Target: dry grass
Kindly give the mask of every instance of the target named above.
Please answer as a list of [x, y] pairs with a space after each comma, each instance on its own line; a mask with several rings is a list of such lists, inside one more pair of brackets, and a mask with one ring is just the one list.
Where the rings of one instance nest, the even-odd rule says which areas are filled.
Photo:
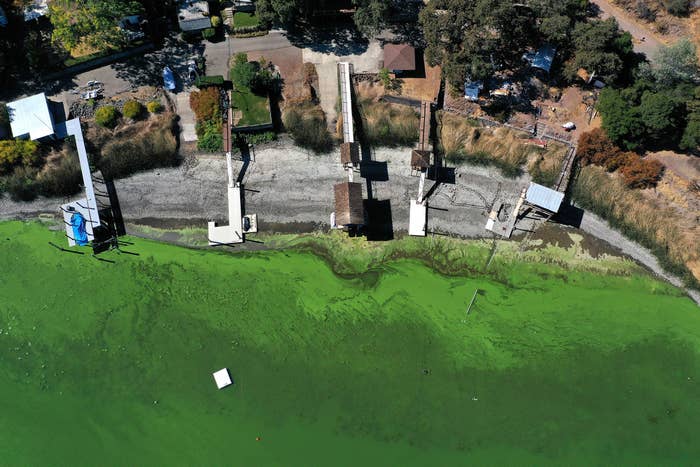
[[[419, 140], [419, 126], [420, 114], [413, 108], [408, 106], [392, 104], [378, 100], [384, 95], [384, 87], [361, 82], [357, 89], [357, 104], [362, 114], [364, 137], [369, 144], [375, 146], [411, 146]], [[339, 119], [339, 123], [336, 129], [342, 136], [342, 119]]]
[[482, 127], [477, 122], [462, 117], [440, 112], [438, 116], [438, 126], [440, 147], [447, 159], [453, 162], [457, 162], [469, 160], [480, 162], [491, 160], [493, 164], [499, 167], [508, 175], [516, 175], [525, 164], [535, 180], [546, 185], [550, 185], [553, 179], [559, 171], [567, 148], [562, 144], [551, 142], [545, 150], [528, 144], [529, 135], [504, 127]]
[[691, 235], [687, 235], [683, 227], [684, 219], [676, 210], [648, 198], [640, 191], [626, 188], [619, 177], [608, 173], [602, 168], [594, 166], [586, 166], [579, 171], [572, 187], [573, 198], [584, 207], [598, 213], [627, 236], [653, 250], [660, 259], [665, 268], [683, 277], [690, 283], [700, 278], [699, 274], [692, 275], [688, 267], [700, 261], [700, 252], [695, 238]]

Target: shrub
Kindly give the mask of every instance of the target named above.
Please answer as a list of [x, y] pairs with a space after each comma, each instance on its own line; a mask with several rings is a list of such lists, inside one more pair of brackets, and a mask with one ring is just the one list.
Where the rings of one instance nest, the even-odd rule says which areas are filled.
[[256, 68], [255, 64], [247, 61], [247, 57], [245, 53], [238, 53], [235, 57], [233, 66], [230, 72], [230, 77], [233, 83], [236, 87], [249, 89], [251, 86], [256, 76]]
[[111, 105], [106, 105], [97, 109], [95, 113], [95, 119], [97, 124], [104, 127], [109, 128], [113, 128], [116, 126], [119, 116], [117, 109]]
[[620, 168], [620, 172], [627, 187], [632, 188], [647, 188], [656, 185], [663, 173], [664, 167], [658, 160], [653, 160], [645, 159], [638, 157], [630, 157]]
[[176, 166], [179, 161], [177, 153], [177, 140], [174, 133], [174, 120], [169, 114], [160, 117], [148, 128], [134, 137], [110, 142], [103, 147], [97, 165], [107, 178], [118, 178], [127, 176], [139, 171], [162, 167]]
[[665, 6], [668, 12], [675, 16], [687, 16], [690, 11], [691, 0], [665, 0]]
[[0, 103], [0, 129], [5, 129], [8, 133], [10, 129], [10, 123], [9, 112], [7, 107], [5, 103]]
[[216, 35], [216, 30], [213, 28], [207, 28], [202, 31], [202, 37], [206, 40], [207, 40], [211, 41]]
[[128, 100], [124, 105], [122, 112], [125, 117], [133, 120], [138, 118], [142, 114], [143, 110], [143, 105], [139, 102], [135, 100]]
[[218, 87], [208, 87], [198, 91], [193, 91], [190, 95], [190, 105], [196, 116], [197, 121], [200, 122], [214, 120], [218, 120], [221, 118], [220, 101], [220, 92]]
[[39, 192], [45, 196], [69, 196], [79, 192], [82, 181], [82, 175], [77, 153], [73, 150], [71, 151], [65, 151], [60, 154], [57, 161], [48, 161], [43, 171], [38, 175], [37, 180]]
[[36, 175], [36, 169], [28, 167], [17, 167], [12, 174], [5, 179], [3, 189], [8, 193], [14, 201], [33, 201], [38, 195], [39, 187], [35, 179]]
[[152, 100], [147, 103], [146, 107], [149, 113], [158, 113], [162, 111], [163, 107], [163, 106], [159, 100]]
[[283, 122], [287, 129], [298, 146], [311, 150], [316, 153], [327, 153], [333, 148], [333, 141], [331, 135], [328, 130], [325, 116], [320, 108], [301, 105], [289, 108], [285, 112]]
[[40, 160], [38, 145], [35, 141], [25, 140], [5, 140], [0, 142], [0, 175], [7, 174], [11, 172], [17, 165], [30, 166], [37, 165]]
[[394, 105], [382, 102], [375, 102], [370, 98], [360, 98], [359, 104], [365, 117], [363, 123], [364, 136], [367, 142], [374, 146], [409, 146], [419, 140], [419, 116], [416, 111], [408, 107]]
[[218, 16], [212, 16], [211, 19], [211, 23], [213, 28], [216, 28], [220, 26], [221, 24], [221, 18]]
[[239, 133], [238, 137], [242, 139], [246, 142], [253, 145], [258, 144], [262, 144], [274, 141], [277, 139], [277, 135], [273, 132], [269, 131], [268, 132], [254, 133]]
[[592, 130], [581, 134], [578, 142], [577, 155], [579, 161], [583, 166], [591, 164], [609, 167], [608, 164], [613, 162], [619, 155], [621, 151], [608, 137], [604, 130], [596, 128]]
[[223, 141], [222, 128], [221, 124], [217, 124], [217, 122], [210, 121], [208, 122], [199, 123], [196, 128], [198, 136], [197, 148], [204, 151], [211, 152], [219, 152], [223, 150]]
[[224, 78], [220, 74], [215, 76], [198, 76], [195, 80], [194, 85], [199, 88], [202, 88], [212, 86], [216, 86], [221, 87], [224, 83]]

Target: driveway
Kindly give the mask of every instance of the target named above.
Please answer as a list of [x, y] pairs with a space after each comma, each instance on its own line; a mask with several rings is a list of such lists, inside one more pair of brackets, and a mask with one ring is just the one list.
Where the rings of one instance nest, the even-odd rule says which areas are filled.
[[595, 4], [600, 8], [600, 18], [606, 19], [612, 16], [616, 19], [621, 29], [629, 32], [634, 39], [634, 50], [639, 53], [644, 53], [648, 59], [652, 58], [654, 52], [663, 44], [649, 27], [637, 21], [624, 11], [607, 0], [591, 0]]
[[195, 116], [189, 105], [189, 92], [181, 92], [176, 95], [176, 111], [180, 118], [181, 136], [185, 142], [190, 142], [198, 140], [195, 128]]

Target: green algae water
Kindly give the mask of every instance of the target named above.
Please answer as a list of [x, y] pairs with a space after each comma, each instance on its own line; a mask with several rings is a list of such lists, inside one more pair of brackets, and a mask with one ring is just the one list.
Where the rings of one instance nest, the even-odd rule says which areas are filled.
[[[659, 465], [694, 464], [700, 456], [700, 317], [697, 307], [673, 287], [660, 283], [631, 265], [609, 260], [607, 275], [591, 267], [564, 268], [551, 259], [550, 264], [497, 260], [482, 274], [488, 248], [466, 246], [445, 255], [442, 274], [420, 262], [391, 252], [390, 259], [363, 264], [364, 246], [333, 262], [297, 248], [231, 255], [210, 250], [190, 250], [138, 239], [127, 249], [141, 256], [106, 253], [112, 264], [55, 250], [47, 242], [63, 243], [63, 237], [36, 223], [0, 223], [0, 465], [381, 465]], [[236, 384], [219, 392], [210, 373], [227, 366]], [[477, 297], [468, 316], [465, 310], [478, 288]], [[343, 264], [358, 274], [336, 273]]]

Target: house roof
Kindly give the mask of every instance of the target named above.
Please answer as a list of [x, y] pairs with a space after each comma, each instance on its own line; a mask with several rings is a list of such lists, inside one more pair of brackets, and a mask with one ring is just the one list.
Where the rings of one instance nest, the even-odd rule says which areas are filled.
[[553, 62], [556, 51], [556, 48], [548, 44], [544, 44], [536, 51], [533, 57], [531, 64], [532, 67], [541, 69], [549, 73]]
[[531, 182], [526, 193], [526, 201], [531, 204], [537, 206], [554, 213], [558, 212], [564, 197], [564, 194], [541, 185]]
[[416, 53], [414, 48], [407, 44], [386, 44], [383, 49], [384, 51], [384, 67], [390, 70], [412, 71], [416, 69]]
[[39, 18], [48, 14], [48, 0], [34, 0], [31, 4], [26, 7], [24, 11], [24, 22]]
[[7, 104], [8, 110], [10, 114], [10, 120], [12, 133], [15, 138], [27, 135], [33, 140], [39, 139], [54, 134], [53, 120], [46, 97], [44, 93], [33, 95]]
[[415, 169], [426, 169], [430, 167], [431, 163], [431, 152], [424, 150], [413, 150], [411, 156], [411, 167]]
[[344, 165], [350, 164], [354, 165], [360, 163], [359, 145], [355, 142], [347, 142], [340, 145], [341, 155], [341, 164]]
[[362, 184], [358, 183], [345, 182], [334, 185], [335, 205], [336, 224], [340, 226], [349, 225], [357, 225], [364, 224], [364, 218], [362, 192]]

